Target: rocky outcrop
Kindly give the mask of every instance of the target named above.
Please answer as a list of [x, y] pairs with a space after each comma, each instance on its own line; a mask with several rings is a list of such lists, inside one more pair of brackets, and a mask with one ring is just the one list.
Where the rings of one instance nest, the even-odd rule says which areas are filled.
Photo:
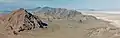
[[113, 37], [120, 36], [120, 28], [114, 27], [95, 27], [97, 28], [93, 28], [87, 29], [88, 34], [87, 35], [91, 38], [95, 37], [99, 37], [104, 36], [108, 34], [110, 35], [110, 34], [112, 35], [108, 37]]
[[47, 26], [47, 24], [43, 23], [37, 16], [33, 15], [32, 14], [27, 12], [25, 9], [21, 8], [18, 10], [14, 11], [8, 15], [8, 16], [4, 18], [4, 24], [3, 25], [7, 28], [5, 28], [8, 32], [9, 30], [11, 34], [12, 31], [13, 34], [17, 34], [19, 32], [27, 30], [31, 30], [37, 28], [43, 28], [43, 26]]
[[76, 15], [78, 16], [71, 18], [73, 19], [67, 19], [70, 20], [74, 20], [81, 23], [86, 22], [93, 21], [97, 21], [100, 20], [95, 17], [96, 16], [89, 15]]
[[78, 18], [80, 18], [80, 20], [85, 21], [92, 20], [96, 20], [98, 19], [94, 16], [90, 15], [82, 15]]

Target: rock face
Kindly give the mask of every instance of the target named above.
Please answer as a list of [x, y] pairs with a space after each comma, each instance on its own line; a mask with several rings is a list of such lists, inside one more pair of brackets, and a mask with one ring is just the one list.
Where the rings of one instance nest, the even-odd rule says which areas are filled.
[[38, 9], [34, 11], [34, 14], [39, 15], [40, 14], [44, 14], [46, 16], [52, 16], [54, 18], [67, 18], [77, 16], [75, 15], [80, 14], [82, 13], [75, 10], [70, 10], [63, 8], [54, 8], [48, 7], [44, 7], [39, 9]]
[[26, 30], [31, 30], [37, 28], [43, 28], [43, 26], [47, 26], [48, 25], [44, 25], [46, 24], [42, 22], [37, 16], [33, 15], [32, 14], [27, 12], [25, 9], [21, 8], [18, 10], [14, 11], [5, 18], [4, 19], [4, 25], [8, 31], [12, 32], [13, 34], [17, 34], [19, 32]]

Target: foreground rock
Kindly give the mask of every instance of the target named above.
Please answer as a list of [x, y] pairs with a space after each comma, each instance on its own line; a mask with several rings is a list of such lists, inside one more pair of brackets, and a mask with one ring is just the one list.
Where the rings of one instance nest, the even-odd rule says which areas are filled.
[[5, 18], [4, 17], [4, 21], [3, 25], [7, 28], [5, 28], [8, 32], [9, 30], [11, 34], [12, 31], [12, 33], [17, 35], [18, 33], [19, 32], [27, 30], [31, 30], [37, 28], [43, 28], [43, 26], [47, 26], [47, 24], [43, 23], [38, 17], [27, 12], [25, 9], [21, 8], [18, 10], [14, 11]]

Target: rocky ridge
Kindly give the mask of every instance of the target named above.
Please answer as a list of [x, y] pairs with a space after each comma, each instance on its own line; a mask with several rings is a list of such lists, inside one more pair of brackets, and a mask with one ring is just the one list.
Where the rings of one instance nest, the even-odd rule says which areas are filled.
[[81, 14], [82, 13], [75, 10], [70, 10], [63, 8], [56, 8], [46, 7], [42, 7], [44, 8], [40, 8], [32, 12], [37, 15], [42, 14], [44, 14], [46, 16], [52, 16], [54, 18], [66, 18], [73, 17], [77, 14]]
[[24, 8], [20, 8], [19, 10], [16, 10], [6, 16], [3, 21], [4, 23], [1, 24], [4, 25], [6, 30], [10, 32], [11, 33], [12, 31], [12, 33], [17, 35], [18, 33], [22, 31], [35, 29], [38, 28], [43, 28], [43, 26], [47, 26], [47, 24], [43, 23], [40, 18], [36, 17], [38, 16], [33, 15], [25, 10]]
[[38, 7], [37, 9], [33, 11], [33, 14], [36, 15], [41, 18], [46, 19], [50, 21], [54, 20], [55, 19], [61, 19], [74, 20], [80, 21], [89, 20], [97, 20], [97, 18], [91, 15], [84, 15], [80, 12], [75, 10], [70, 10], [63, 8], [59, 8], [45, 7]]

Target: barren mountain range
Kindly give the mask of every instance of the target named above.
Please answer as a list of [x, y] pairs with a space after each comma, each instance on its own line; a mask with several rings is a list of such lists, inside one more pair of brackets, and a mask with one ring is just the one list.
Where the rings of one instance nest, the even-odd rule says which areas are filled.
[[40, 8], [33, 11], [34, 14], [39, 14], [37, 15], [42, 14], [43, 14], [47, 16], [48, 15], [49, 16], [53, 16], [51, 17], [58, 18], [56, 17], [61, 18], [67, 18], [77, 16], [75, 15], [80, 14], [82, 13], [75, 10], [70, 10], [63, 8], [58, 8], [46, 7], [42, 7], [44, 8]]
[[[109, 24], [110, 22], [99, 19], [94, 16], [90, 15], [85, 15], [80, 12], [79, 12], [75, 10], [70, 10], [63, 8], [59, 8], [43, 7], [44, 8], [39, 7], [38, 8], [32, 9], [27, 9], [21, 8], [17, 10], [15, 10], [8, 14], [0, 16], [0, 37], [13, 38], [13, 37], [16, 38], [62, 38], [60, 37], [65, 38], [110, 38], [107, 36], [115, 37], [117, 36], [114, 36], [115, 34], [120, 32], [119, 30], [118, 32], [119, 28], [115, 28], [115, 27]], [[32, 11], [33, 12], [28, 12], [28, 11]], [[15, 35], [16, 36], [11, 36], [11, 35]]]

